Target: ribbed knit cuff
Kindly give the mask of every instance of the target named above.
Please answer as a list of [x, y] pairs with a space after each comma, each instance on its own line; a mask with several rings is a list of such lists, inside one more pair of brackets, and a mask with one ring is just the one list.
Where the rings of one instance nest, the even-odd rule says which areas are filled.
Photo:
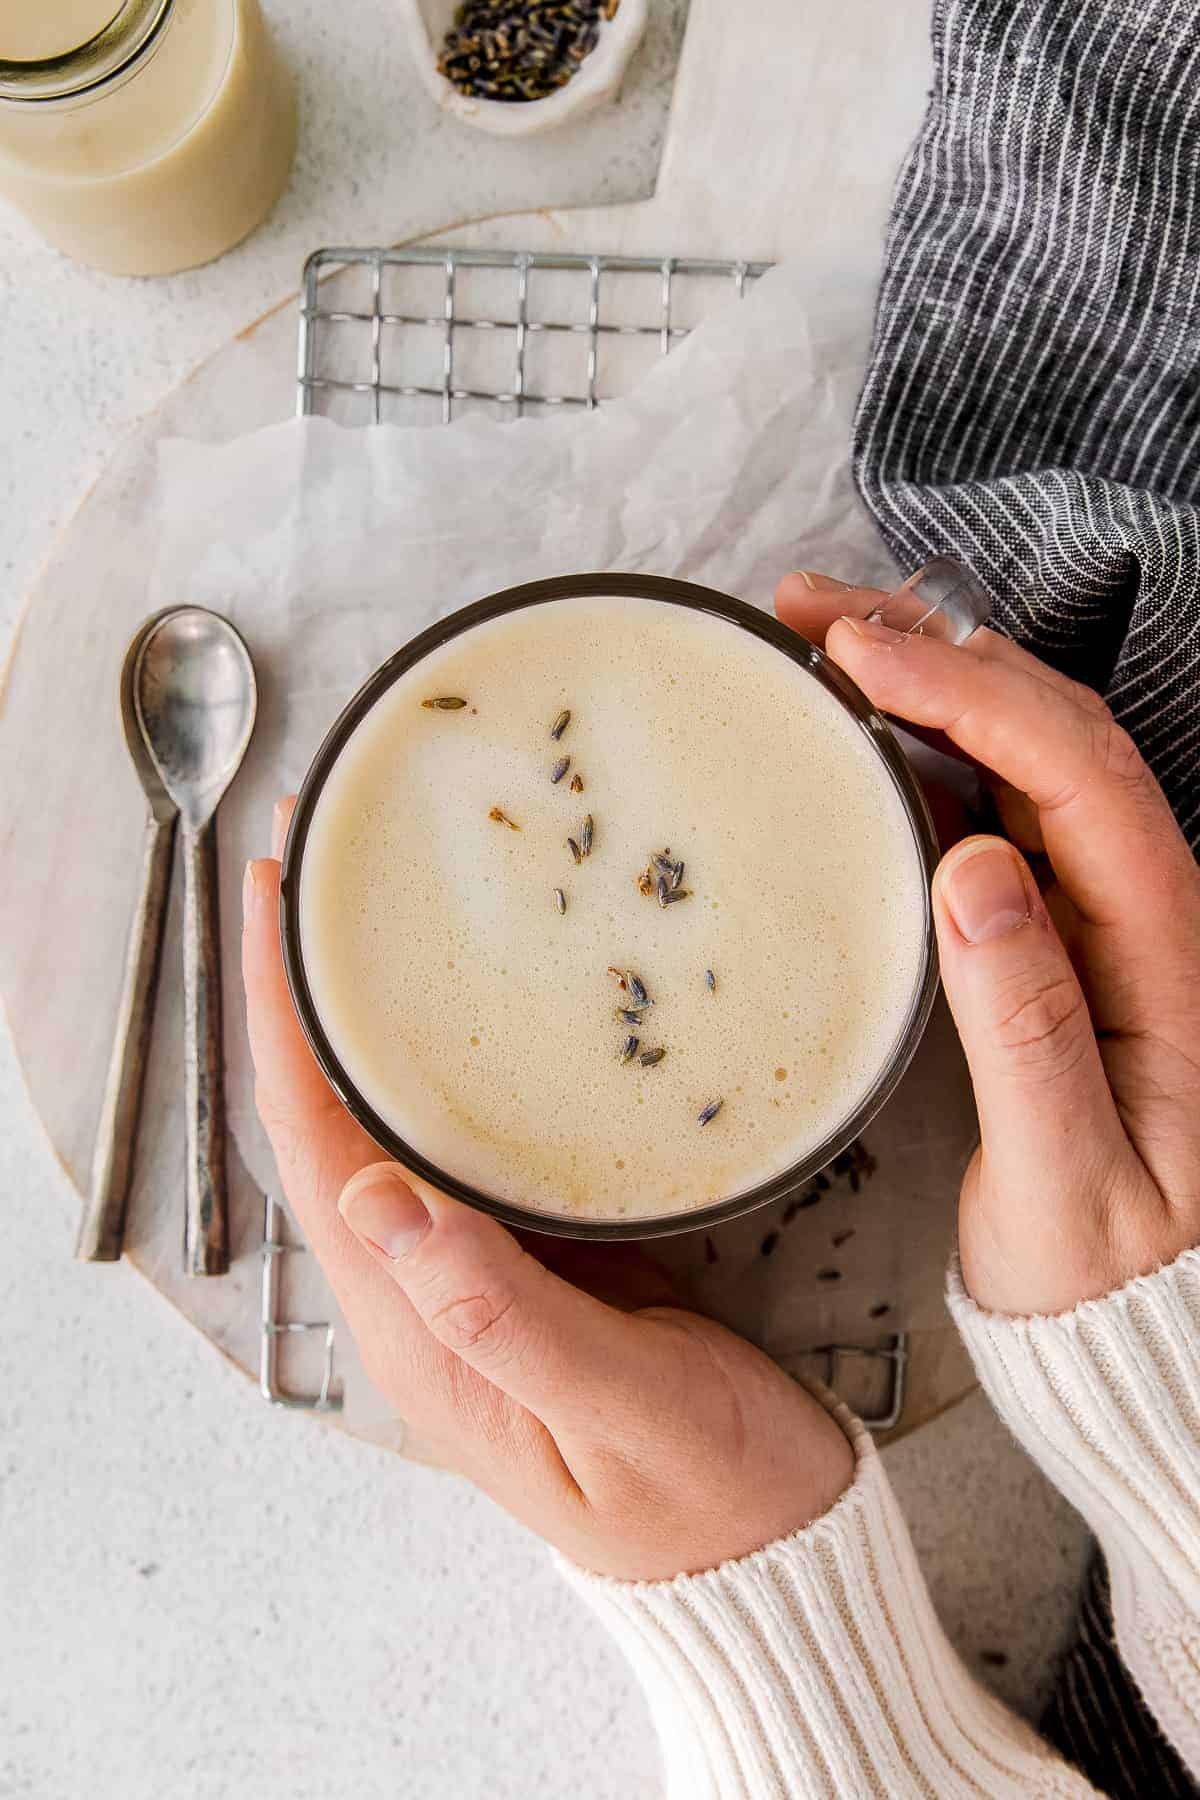
[[967, 1294], [958, 1261], [951, 1265], [948, 1296], [951, 1310], [985, 1388], [998, 1412], [1043, 1471], [1085, 1518], [1100, 1542], [1109, 1565], [1118, 1648], [1163, 1727], [1192, 1769], [1200, 1769], [1200, 1248], [1187, 1251], [1171, 1265], [1060, 1316], [1023, 1318], [984, 1313]]
[[835, 1415], [855, 1446], [857, 1467], [853, 1484], [822, 1519], [761, 1551], [702, 1574], [656, 1583], [626, 1583], [591, 1575], [558, 1557], [559, 1566], [623, 1645], [645, 1689], [662, 1744], [671, 1800], [772, 1800], [784, 1796], [972, 1796], [1092, 1795], [1092, 1788], [1053, 1756], [1029, 1728], [974, 1682], [949, 1645], [934, 1615], [900, 1511], [868, 1433], [842, 1407]]

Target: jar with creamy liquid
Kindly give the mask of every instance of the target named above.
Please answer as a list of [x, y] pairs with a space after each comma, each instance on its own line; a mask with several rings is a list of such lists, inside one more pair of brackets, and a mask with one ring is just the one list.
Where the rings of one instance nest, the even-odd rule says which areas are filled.
[[78, 260], [108, 272], [135, 275], [165, 274], [204, 263], [222, 254], [258, 225], [282, 193], [296, 142], [292, 86], [267, 32], [257, 0], [0, 0], [0, 194], [18, 206], [51, 243]]

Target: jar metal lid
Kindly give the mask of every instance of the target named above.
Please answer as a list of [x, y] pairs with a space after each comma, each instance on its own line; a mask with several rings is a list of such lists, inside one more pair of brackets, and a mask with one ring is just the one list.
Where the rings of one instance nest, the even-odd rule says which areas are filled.
[[108, 23], [84, 44], [41, 60], [15, 61], [0, 57], [0, 101], [19, 104], [57, 101], [78, 96], [101, 85], [126, 68], [146, 50], [162, 28], [174, 5], [174, 0], [123, 0]]

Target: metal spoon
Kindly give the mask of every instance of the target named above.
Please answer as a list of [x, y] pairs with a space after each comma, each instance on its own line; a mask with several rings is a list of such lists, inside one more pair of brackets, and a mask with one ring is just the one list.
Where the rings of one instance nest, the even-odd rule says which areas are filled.
[[187, 1180], [183, 1267], [188, 1275], [216, 1275], [228, 1268], [229, 1246], [225, 1173], [225, 1141], [216, 824], [216, 807], [239, 768], [253, 730], [258, 696], [253, 665], [243, 640], [226, 619], [203, 608], [187, 606], [172, 610], [153, 624], [140, 645], [134, 673], [134, 709], [151, 763], [168, 797], [178, 809], [183, 834], [184, 900], [185, 1076], [187, 1137]]
[[120, 1259], [169, 894], [177, 809], [159, 778], [143, 740], [134, 705], [134, 673], [145, 638], [173, 609], [165, 609], [144, 621], [128, 644], [120, 676], [121, 717], [128, 750], [148, 802], [142, 853], [141, 885], [130, 929], [116, 1029], [93, 1158], [91, 1183], [75, 1251], [76, 1258], [89, 1261], [114, 1261]]

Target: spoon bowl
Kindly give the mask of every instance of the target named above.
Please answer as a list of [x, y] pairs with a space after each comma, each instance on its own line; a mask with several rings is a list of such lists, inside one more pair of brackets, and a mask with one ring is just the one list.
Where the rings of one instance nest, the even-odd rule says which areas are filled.
[[257, 699], [254, 669], [244, 641], [228, 621], [204, 608], [185, 606], [167, 611], [143, 637], [134, 672], [134, 702], [138, 724], [153, 768], [187, 828], [197, 831], [207, 822], [242, 761], [254, 727]]

